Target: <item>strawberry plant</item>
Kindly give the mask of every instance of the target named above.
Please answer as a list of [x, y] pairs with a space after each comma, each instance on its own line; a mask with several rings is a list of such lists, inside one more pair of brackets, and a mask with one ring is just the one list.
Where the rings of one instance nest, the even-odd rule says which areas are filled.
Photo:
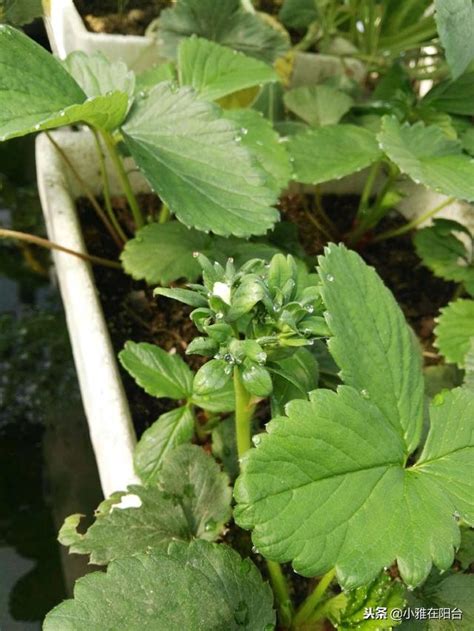
[[[316, 276], [290, 257], [275, 255], [269, 263], [254, 258], [237, 269], [231, 260], [225, 267], [197, 254], [204, 284], [180, 288], [160, 288], [155, 292], [193, 306], [191, 316], [201, 334], [188, 346], [188, 352], [210, 358], [194, 375], [183, 360], [149, 344], [127, 343], [120, 362], [150, 395], [176, 400], [180, 406], [166, 413], [144, 434], [136, 449], [135, 468], [143, 483], [111, 497], [99, 507], [94, 524], [83, 535], [76, 530], [81, 516], [70, 516], [61, 530], [60, 540], [75, 553], [88, 554], [92, 563], [109, 565], [107, 573], [94, 573], [78, 581], [73, 599], [52, 610], [45, 622], [46, 631], [95, 629], [126, 624], [126, 628], [274, 629], [276, 607], [279, 629], [318, 629], [325, 619], [340, 629], [375, 628], [366, 613], [381, 607], [394, 616], [407, 602], [463, 603], [467, 621], [473, 613], [461, 593], [472, 593], [471, 576], [458, 570], [441, 579], [432, 568], [448, 571], [462, 541], [468, 546], [468, 525], [473, 525], [472, 478], [474, 392], [465, 387], [439, 393], [430, 404], [430, 429], [422, 444], [423, 388], [420, 350], [395, 301], [374, 270], [343, 246], [329, 245], [319, 262]], [[340, 370], [340, 384], [329, 389], [318, 384], [318, 364], [311, 350], [317, 337], [328, 340], [329, 350]], [[304, 577], [320, 577], [314, 588], [306, 585], [307, 598], [294, 602], [294, 576], [278, 564], [289, 562]], [[232, 513], [236, 523], [252, 532], [254, 563], [230, 548], [241, 540], [230, 519]], [[380, 622], [378, 628], [391, 628], [401, 621], [395, 617]], [[234, 490], [236, 505], [232, 510], [230, 483], [240, 467]], [[235, 433], [231, 431], [224, 415], [234, 411]], [[257, 410], [268, 399], [272, 407]], [[197, 407], [208, 412], [197, 416]]]

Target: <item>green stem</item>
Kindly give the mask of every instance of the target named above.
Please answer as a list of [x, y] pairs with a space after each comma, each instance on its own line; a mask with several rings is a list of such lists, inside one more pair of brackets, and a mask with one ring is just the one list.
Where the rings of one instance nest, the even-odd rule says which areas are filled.
[[320, 603], [324, 595], [329, 587], [335, 576], [335, 568], [329, 571], [322, 577], [313, 591], [306, 599], [296, 613], [293, 619], [293, 629], [297, 629], [296, 628], [309, 620], [317, 607]]
[[372, 242], [377, 242], [403, 235], [417, 227], [425, 221], [435, 215], [447, 206], [456, 201], [456, 197], [450, 197], [431, 210], [416, 218], [399, 228], [384, 232], [374, 238]]
[[116, 143], [113, 137], [106, 131], [102, 130], [101, 133], [115, 167], [118, 176], [124, 193], [128, 203], [134, 219], [135, 225], [137, 229], [143, 227], [145, 221], [137, 200], [132, 188], [129, 178], [117, 149]]
[[30, 243], [51, 250], [55, 250], [72, 255], [85, 261], [115, 269], [122, 270], [121, 264], [117, 262], [72, 250], [43, 238], [27, 233], [6, 229], [0, 229], [0, 238], [12, 239]]
[[127, 237], [119, 223], [113, 209], [111, 199], [109, 178], [105, 164], [104, 152], [103, 152], [98, 133], [95, 129], [92, 129], [98, 151], [100, 171], [103, 184], [105, 207], [109, 218], [116, 232], [123, 243], [126, 243]]
[[281, 567], [279, 564], [273, 561], [267, 560], [266, 563], [274, 595], [278, 605], [279, 615], [281, 624], [285, 627], [289, 627], [291, 625], [293, 616], [293, 606], [290, 595], [287, 582]]
[[357, 213], [357, 218], [361, 218], [367, 209], [368, 204], [369, 200], [372, 195], [375, 182], [382, 164], [381, 161], [376, 161], [372, 166], [364, 186], [364, 188], [361, 196]]
[[158, 223], [162, 224], [168, 222], [169, 220], [171, 215], [169, 207], [165, 204], [163, 203], [160, 210], [159, 216]]
[[238, 455], [239, 459], [251, 448], [251, 422], [255, 406], [251, 401], [251, 396], [245, 388], [241, 378], [239, 368], [235, 366], [233, 375], [235, 399], [235, 412], [236, 434]]

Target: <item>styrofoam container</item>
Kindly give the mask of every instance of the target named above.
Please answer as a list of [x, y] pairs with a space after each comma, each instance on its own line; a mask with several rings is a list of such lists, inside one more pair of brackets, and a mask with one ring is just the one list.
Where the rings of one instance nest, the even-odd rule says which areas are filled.
[[101, 52], [111, 60], [120, 60], [125, 62], [129, 68], [137, 72], [145, 70], [164, 61], [160, 56], [159, 44], [155, 38], [142, 36], [95, 33], [88, 31], [72, 0], [50, 0], [47, 14], [45, 18], [45, 24], [53, 53], [63, 60], [69, 53], [79, 50], [89, 54]]

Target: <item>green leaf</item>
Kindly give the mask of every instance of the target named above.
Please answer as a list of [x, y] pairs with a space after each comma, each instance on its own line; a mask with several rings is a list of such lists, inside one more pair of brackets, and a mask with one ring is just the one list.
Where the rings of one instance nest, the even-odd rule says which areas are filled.
[[299, 348], [291, 357], [281, 360], [276, 364], [268, 367], [273, 375], [272, 415], [283, 414], [285, 405], [290, 401], [294, 399], [307, 399], [307, 393], [315, 389], [318, 385], [319, 369], [317, 360], [311, 352], [304, 348]]
[[436, 15], [435, 18], [441, 42], [445, 50], [447, 61], [454, 79], [458, 77], [463, 73], [474, 58], [474, 9], [472, 4], [472, 0], [435, 0]]
[[460, 562], [462, 569], [467, 569], [470, 565], [474, 563], [474, 530], [465, 528], [462, 531], [462, 536], [461, 545], [459, 549], [456, 554], [456, 559]]
[[372, 269], [365, 265], [358, 255], [341, 247], [330, 246], [319, 262], [328, 322], [333, 334], [329, 346], [347, 383], [335, 392], [322, 389], [310, 392], [310, 401], [291, 401], [286, 408], [287, 416], [274, 418], [267, 427], [269, 433], [261, 434], [258, 446], [247, 453], [235, 490], [236, 501], [235, 520], [243, 528], [253, 528], [253, 543], [265, 557], [281, 562], [292, 561], [296, 571], [306, 576], [319, 576], [335, 566], [341, 587], [351, 589], [372, 581], [382, 569], [396, 561], [402, 578], [412, 587], [421, 583], [429, 573], [432, 563], [444, 570], [450, 567], [460, 538], [457, 515], [468, 523], [474, 523], [473, 480], [474, 393], [461, 388], [438, 395], [430, 407], [431, 427], [424, 449], [416, 464], [407, 467], [407, 458], [418, 446], [423, 408], [423, 389], [419, 352], [393, 298]]
[[373, 133], [363, 128], [343, 124], [312, 129], [306, 133], [300, 133], [290, 136], [288, 143], [289, 156], [294, 160], [294, 179], [299, 182], [310, 184], [317, 184], [333, 179], [339, 179], [369, 166], [379, 159], [382, 155]]
[[265, 233], [278, 220], [278, 212], [270, 206], [275, 202], [275, 195], [264, 185], [264, 175], [253, 163], [250, 154], [236, 142], [237, 133], [233, 125], [222, 117], [218, 107], [197, 99], [192, 90], [188, 88], [174, 89], [170, 83], [161, 83], [144, 98], [135, 104], [123, 130], [126, 143], [133, 157], [163, 201], [183, 224], [205, 231], [212, 230], [215, 234], [242, 236]]
[[435, 126], [426, 127], [423, 123], [419, 122], [413, 125], [405, 124], [401, 125], [395, 117], [384, 117], [378, 138], [382, 148], [393, 162], [416, 182], [441, 193], [474, 202], [474, 164], [471, 158], [463, 154], [461, 144], [457, 141], [448, 139], [441, 129]]
[[[0, 25], [0, 139], [4, 140], [34, 132], [82, 122], [93, 126], [110, 130], [115, 128], [124, 120], [128, 107], [128, 98], [126, 94], [116, 91], [110, 94], [88, 99], [80, 87], [57, 60], [29, 38], [18, 31], [8, 26]], [[22, 63], [18, 64], [20, 58]]]
[[158, 398], [165, 397], [177, 400], [186, 399], [191, 395], [193, 375], [191, 371], [184, 361], [177, 355], [172, 355], [155, 345], [146, 343], [135, 343], [129, 340], [119, 355], [121, 364], [140, 386], [150, 395]]
[[454, 233], [467, 233], [471, 241], [471, 236], [468, 230], [463, 225], [451, 220], [443, 219], [435, 219], [432, 226], [417, 231], [414, 237], [414, 242], [417, 253], [424, 263], [435, 275], [450, 281], [464, 283], [469, 293], [474, 293], [474, 266], [471, 260], [471, 255], [464, 244]]
[[[128, 487], [128, 493], [117, 493], [100, 505], [94, 522], [84, 535], [76, 530], [82, 516], [74, 515], [67, 518], [59, 534], [59, 541], [70, 548], [71, 553], [90, 555], [90, 563], [104, 565], [116, 559], [152, 550], [165, 550], [173, 540], [190, 541], [197, 538], [213, 541], [218, 537], [231, 514], [230, 508], [231, 492], [226, 474], [222, 473], [217, 463], [199, 447], [191, 445], [181, 445], [166, 456], [160, 473], [159, 485], [144, 487], [135, 485]], [[134, 507], [124, 508], [117, 506], [125, 497]]]
[[161, 284], [166, 285], [180, 278], [185, 278], [189, 281], [195, 281], [201, 274], [201, 269], [197, 261], [193, 256], [193, 252], [206, 252], [211, 246], [212, 238], [205, 233], [190, 229], [175, 220], [162, 224], [152, 223], [139, 230], [134, 238], [129, 240], [121, 254], [121, 258], [125, 271], [137, 280], [145, 280], [150, 284]]
[[280, 137], [274, 130], [270, 122], [255, 110], [245, 109], [247, 110], [231, 110], [224, 115], [238, 126], [242, 135], [242, 145], [248, 149], [256, 159], [261, 168], [267, 175], [267, 185], [278, 193], [287, 186], [291, 176], [291, 166], [289, 156], [284, 143], [280, 142]]
[[313, 126], [325, 126], [339, 123], [341, 119], [350, 109], [353, 103], [353, 99], [345, 93], [328, 86], [322, 85], [312, 85], [299, 87], [289, 91], [285, 94], [284, 99], [285, 104], [288, 109], [309, 124]]
[[179, 75], [181, 85], [190, 85], [198, 92], [203, 99], [213, 101], [241, 90], [279, 80], [278, 76], [271, 66], [256, 59], [202, 38], [191, 37], [182, 41], [179, 47], [178, 58]]
[[108, 629], [125, 629], [129, 631], [142, 631], [148, 629], [208, 631], [212, 629], [230, 631], [260, 631], [273, 628], [275, 616], [272, 606], [272, 594], [268, 584], [264, 583], [258, 570], [249, 559], [242, 560], [238, 554], [227, 546], [198, 541], [188, 545], [177, 543], [169, 547], [168, 552], [143, 554], [113, 562], [106, 573], [98, 572], [86, 576], [76, 583], [73, 600], [67, 600], [48, 614], [43, 627], [44, 631], [104, 631]]
[[6, 0], [0, 8], [0, 23], [5, 22], [15, 26], [22, 26], [31, 22], [36, 18], [43, 16], [43, 9], [42, 0]]
[[470, 347], [470, 341], [474, 334], [474, 300], [458, 299], [441, 310], [434, 332], [436, 337], [435, 345], [448, 362], [455, 363], [462, 369], [465, 365], [465, 359]]
[[146, 70], [136, 76], [136, 82], [135, 93], [143, 97], [147, 93], [159, 83], [163, 81], [173, 81], [177, 80], [177, 75], [176, 68], [174, 63], [168, 62], [170, 63], [161, 63]]
[[203, 393], [193, 392], [191, 400], [193, 404], [205, 410], [213, 413], [232, 412], [235, 408], [235, 399], [233, 385], [231, 380], [229, 380], [224, 387], [215, 391]]
[[206, 395], [210, 394], [214, 391], [223, 389], [228, 383], [230, 379], [231, 370], [229, 370], [229, 364], [223, 360], [213, 359], [202, 366], [195, 375], [193, 385], [193, 392], [197, 395]]
[[243, 9], [239, 0], [221, 0], [217, 3], [213, 0], [180, 0], [175, 7], [162, 11], [160, 15], [158, 39], [164, 55], [171, 58], [176, 58], [179, 45], [184, 38], [194, 35], [213, 41], [271, 64], [278, 57], [286, 52], [289, 47], [289, 40], [283, 33], [269, 25], [258, 15], [249, 13]]
[[149, 484], [156, 481], [159, 477], [159, 471], [167, 454], [178, 446], [191, 441], [194, 433], [195, 418], [191, 409], [187, 405], [170, 411], [162, 415], [144, 432], [134, 450], [134, 464], [136, 472], [144, 483]]
[[264, 366], [252, 365], [242, 371], [242, 381], [246, 390], [251, 394], [258, 397], [264, 397], [269, 396], [272, 391], [272, 380], [269, 372]]
[[260, 277], [255, 274], [249, 274], [244, 276], [242, 282], [233, 293], [231, 299], [231, 306], [227, 315], [228, 322], [234, 321], [246, 314], [265, 296], [266, 292], [265, 286]]
[[100, 52], [88, 55], [81, 51], [74, 51], [63, 62], [64, 66], [71, 76], [72, 76], [88, 97], [104, 96], [112, 92], [122, 92], [128, 95], [131, 100], [135, 90], [135, 76], [133, 72], [128, 70], [127, 66], [124, 62], [120, 61], [111, 62]]
[[427, 93], [422, 102], [439, 111], [464, 116], [474, 116], [474, 72], [469, 72], [462, 75], [454, 81], [445, 81], [436, 85]]
[[310, 24], [319, 19], [319, 14], [317, 8], [317, 3], [313, 0], [284, 0], [279, 15], [281, 21], [287, 28], [303, 29], [307, 29]]
[[161, 295], [194, 307], [205, 307], [208, 305], [208, 301], [205, 297], [193, 290], [178, 288], [163, 288], [159, 287], [154, 290], [154, 295]]

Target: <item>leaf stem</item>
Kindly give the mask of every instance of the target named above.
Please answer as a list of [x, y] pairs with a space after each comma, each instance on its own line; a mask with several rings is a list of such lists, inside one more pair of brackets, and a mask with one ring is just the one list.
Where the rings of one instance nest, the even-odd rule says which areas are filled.
[[360, 219], [362, 215], [366, 212], [369, 200], [373, 193], [373, 188], [381, 166], [381, 161], [376, 161], [372, 166], [364, 186], [362, 194], [359, 203], [357, 214], [357, 218]]
[[399, 228], [386, 231], [376, 236], [373, 240], [373, 242], [377, 242], [393, 238], [394, 237], [400, 236], [409, 232], [439, 212], [447, 206], [456, 201], [456, 197], [450, 197], [439, 204], [439, 205], [416, 218]]
[[116, 233], [112, 225], [89, 187], [85, 181], [80, 175], [63, 149], [47, 131], [46, 135], [57, 151], [76, 179], [93, 208], [113, 239], [119, 249], [122, 249], [123, 244], [120, 238]]
[[241, 378], [239, 368], [234, 366], [233, 380], [234, 384], [235, 402], [235, 413], [236, 435], [238, 456], [240, 460], [251, 447], [251, 422], [255, 406], [251, 401], [251, 395], [246, 390]]
[[296, 613], [293, 619], [293, 629], [297, 629], [296, 628], [309, 620], [325, 594], [335, 576], [335, 569], [330, 569], [320, 580], [311, 594], [304, 601]]
[[0, 238], [9, 238], [34, 244], [50, 250], [57, 250], [77, 257], [85, 261], [115, 269], [123, 270], [121, 264], [115, 261], [75, 251], [43, 238], [27, 233], [6, 229], [0, 228]]
[[278, 605], [280, 621], [284, 627], [290, 627], [293, 616], [293, 606], [289, 592], [288, 584], [281, 567], [278, 563], [270, 560], [266, 560], [267, 567], [274, 595]]
[[124, 193], [128, 203], [134, 219], [135, 225], [137, 229], [142, 228], [145, 222], [144, 218], [133, 190], [127, 173], [125, 169], [121, 158], [117, 150], [117, 145], [115, 140], [108, 132], [101, 130], [102, 139], [103, 138], [115, 167], [118, 176]]
[[122, 241], [122, 246], [128, 240], [113, 210], [111, 199], [109, 177], [106, 169], [104, 153], [101, 145], [98, 133], [96, 129], [92, 129], [98, 151], [100, 171], [103, 184], [105, 207], [111, 223]]
[[161, 224], [166, 223], [169, 221], [171, 214], [169, 207], [165, 204], [163, 203], [160, 210], [158, 221]]

